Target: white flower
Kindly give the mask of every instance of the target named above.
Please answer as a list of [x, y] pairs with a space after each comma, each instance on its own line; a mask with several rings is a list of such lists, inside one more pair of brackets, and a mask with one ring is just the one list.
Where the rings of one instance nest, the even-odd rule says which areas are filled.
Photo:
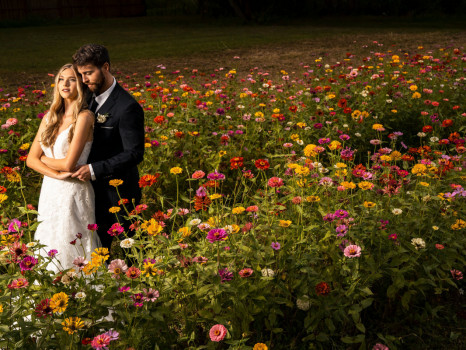
[[261, 273], [263, 277], [274, 277], [275, 274], [273, 270], [271, 269], [265, 268], [261, 270]]
[[355, 133], [356, 138], [357, 137], [361, 137], [362, 135], [359, 133]]
[[435, 137], [431, 137], [430, 140], [431, 142], [435, 143], [439, 141], [439, 138], [434, 136]]
[[426, 245], [424, 240], [421, 238], [413, 238], [411, 241], [411, 243], [415, 246], [416, 250], [418, 250], [424, 248], [425, 248]]
[[296, 304], [299, 310], [308, 311], [310, 307], [310, 301], [309, 296], [305, 295], [304, 295], [296, 300]]
[[301, 140], [297, 140], [296, 143], [300, 145], [303, 145], [303, 141]]
[[75, 278], [77, 275], [77, 274], [74, 270], [70, 270], [61, 278], [61, 282], [66, 285], [70, 284]]
[[419, 137], [425, 137], [426, 135], [426, 133], [422, 132], [418, 132], [417, 135]]
[[393, 210], [392, 208], [392, 212], [394, 215], [398, 215], [402, 214], [403, 210], [402, 212], [402, 209], [398, 208], [394, 208]]
[[387, 103], [389, 104], [393, 102], [392, 101], [391, 99], [387, 99], [386, 102]]
[[77, 294], [76, 292], [75, 298], [78, 299], [82, 299], [86, 298], [86, 294], [83, 292], [78, 292]]
[[120, 246], [123, 248], [131, 248], [133, 246], [134, 242], [135, 241], [131, 238], [126, 238], [128, 239], [125, 239], [120, 242]]
[[210, 229], [212, 227], [207, 223], [202, 223], [197, 226], [201, 231], [202, 229], [202, 231]]
[[190, 226], [196, 226], [200, 224], [201, 222], [201, 220], [197, 218], [196, 219], [192, 219], [189, 223]]
[[228, 225], [222, 228], [229, 234], [232, 234], [234, 229], [233, 230], [233, 226], [232, 225]]
[[37, 244], [37, 242], [32, 241], [28, 243], [25, 245], [29, 248], [35, 247]]

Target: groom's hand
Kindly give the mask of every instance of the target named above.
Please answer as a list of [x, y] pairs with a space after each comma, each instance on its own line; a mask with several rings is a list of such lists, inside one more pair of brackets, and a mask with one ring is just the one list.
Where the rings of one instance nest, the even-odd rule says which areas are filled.
[[91, 175], [88, 164], [78, 167], [77, 169], [70, 177], [77, 178], [82, 181], [88, 181], [91, 179]]

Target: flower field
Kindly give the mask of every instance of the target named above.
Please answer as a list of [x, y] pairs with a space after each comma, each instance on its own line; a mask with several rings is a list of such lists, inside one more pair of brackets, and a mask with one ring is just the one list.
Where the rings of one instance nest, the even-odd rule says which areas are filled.
[[[338, 63], [318, 59], [274, 73], [255, 68], [245, 71], [229, 68], [206, 71], [186, 68], [172, 71], [162, 66], [147, 68], [147, 75], [113, 73], [143, 107], [146, 115], [146, 153], [140, 168], [143, 201], [135, 207], [123, 199], [108, 210], [126, 213], [133, 223], [128, 233], [116, 222], [109, 232], [116, 241], [110, 253], [104, 247], [85, 257], [76, 257], [75, 268], [56, 275], [45, 268], [57, 262], [58, 251], [48, 251], [49, 258], [39, 258], [38, 251], [44, 248], [34, 240], [41, 177], [25, 166], [29, 146], [50, 102], [50, 86], [21, 86], [15, 91], [1, 91], [0, 102], [0, 272], [0, 349], [421, 349], [463, 346], [466, 306], [463, 294], [466, 240], [466, 134], [466, 53], [460, 48], [430, 49], [419, 47], [415, 52], [389, 51], [374, 41], [366, 58], [347, 54]], [[88, 223], [89, 232], [78, 233], [72, 244], [79, 245], [81, 234], [95, 234], [95, 223]], [[111, 182], [118, 190], [119, 181]]]

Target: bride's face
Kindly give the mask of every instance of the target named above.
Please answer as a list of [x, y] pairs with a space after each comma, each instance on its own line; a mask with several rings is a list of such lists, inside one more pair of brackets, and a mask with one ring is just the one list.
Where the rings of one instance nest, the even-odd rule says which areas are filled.
[[76, 98], [78, 94], [78, 88], [77, 84], [78, 84], [77, 78], [73, 70], [69, 68], [67, 68], [60, 73], [58, 81], [58, 88], [60, 95], [63, 99], [70, 99], [72, 100]]

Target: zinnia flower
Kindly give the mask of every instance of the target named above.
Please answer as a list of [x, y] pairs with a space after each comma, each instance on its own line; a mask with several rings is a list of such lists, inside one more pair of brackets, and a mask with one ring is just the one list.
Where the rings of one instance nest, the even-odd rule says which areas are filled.
[[78, 317], [68, 317], [70, 318], [66, 318], [62, 323], [64, 332], [65, 331], [69, 333], [67, 334], [73, 334], [79, 330], [80, 329], [84, 327], [84, 324], [82, 320]]
[[112, 274], [111, 278], [119, 279], [123, 273], [124, 274], [127, 271], [128, 267], [124, 261], [120, 259], [114, 259], [116, 260], [112, 260], [108, 267], [109, 272], [113, 273]]
[[315, 288], [317, 295], [327, 296], [330, 292], [330, 286], [325, 282], [321, 282], [317, 284]]
[[92, 340], [91, 344], [92, 348], [98, 350], [107, 350], [110, 342], [110, 338], [109, 336], [105, 334], [102, 334], [97, 336]]
[[151, 288], [147, 289], [144, 288], [143, 290], [144, 294], [143, 300], [146, 301], [155, 302], [159, 296], [159, 291]]
[[36, 306], [35, 311], [37, 317], [41, 318], [45, 318], [51, 315], [52, 313], [52, 309], [50, 306], [50, 299], [46, 298], [48, 299], [44, 299]]
[[213, 341], [218, 342], [222, 341], [225, 337], [227, 333], [227, 329], [223, 325], [219, 324], [213, 325], [209, 332], [210, 339]]
[[28, 279], [21, 278], [17, 278], [19, 279], [13, 280], [9, 285], [8, 283], [7, 288], [12, 289], [19, 289], [27, 287], [29, 283], [27, 280]]
[[262, 343], [256, 343], [253, 348], [253, 350], [268, 350], [268, 348], [266, 344]]
[[228, 233], [223, 229], [219, 228], [217, 229], [213, 229], [209, 231], [206, 238], [209, 242], [214, 243], [214, 242], [226, 239], [228, 237]]
[[360, 247], [356, 245], [350, 245], [346, 247], [344, 251], [344, 255], [349, 258], [360, 257], [361, 255], [361, 247]]
[[109, 229], [107, 232], [110, 236], [115, 236], [119, 235], [124, 232], [124, 227], [122, 226], [118, 223], [114, 223]]
[[23, 258], [19, 265], [22, 271], [30, 270], [37, 264], [38, 260], [31, 256], [27, 256]]
[[268, 180], [268, 186], [274, 188], [278, 188], [283, 186], [284, 184], [283, 179], [282, 179], [278, 177], [273, 177]]
[[250, 268], [245, 268], [241, 270], [238, 273], [241, 278], [246, 278], [252, 275], [253, 274], [253, 270]]
[[52, 310], [53, 314], [54, 313], [60, 312], [61, 313], [65, 311], [67, 307], [68, 299], [69, 299], [66, 293], [61, 292], [59, 293], [54, 294], [50, 301], [50, 306]]
[[141, 271], [136, 267], [132, 266], [126, 271], [126, 275], [128, 278], [135, 279], [139, 277], [141, 273]]

